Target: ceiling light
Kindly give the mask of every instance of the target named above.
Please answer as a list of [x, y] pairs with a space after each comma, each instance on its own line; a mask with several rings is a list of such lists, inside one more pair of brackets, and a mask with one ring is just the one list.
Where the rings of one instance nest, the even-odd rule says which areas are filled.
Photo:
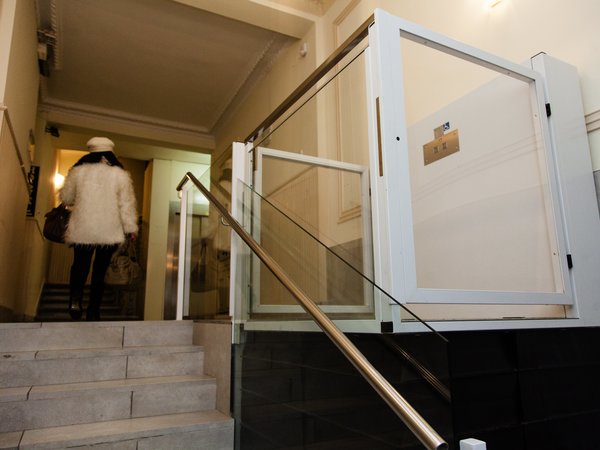
[[486, 0], [487, 6], [490, 8], [492, 8], [499, 4], [502, 0]]

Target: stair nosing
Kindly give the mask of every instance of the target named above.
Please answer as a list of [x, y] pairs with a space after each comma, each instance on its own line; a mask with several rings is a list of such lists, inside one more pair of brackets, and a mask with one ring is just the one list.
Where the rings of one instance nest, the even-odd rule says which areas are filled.
[[204, 346], [191, 344], [185, 345], [169, 345], [110, 347], [67, 349], [44, 350], [36, 351], [31, 350], [21, 351], [5, 351], [0, 353], [0, 363], [5, 362], [30, 361], [44, 361], [69, 358], [78, 359], [100, 357], [123, 356], [129, 356], [184, 353], [204, 353]]
[[205, 347], [197, 345], [188, 344], [186, 345], [163, 345], [137, 346], [94, 348], [68, 349], [44, 350], [36, 352], [35, 360], [46, 360], [76, 358], [84, 358], [102, 356], [122, 356], [145, 355], [162, 354], [167, 353], [171, 354], [180, 353], [202, 353]]
[[43, 400], [78, 396], [84, 395], [89, 392], [107, 391], [108, 390], [116, 392], [123, 391], [134, 391], [139, 392], [163, 384], [216, 384], [216, 378], [206, 375], [173, 375], [170, 376], [145, 377], [73, 383], [58, 384], [52, 385], [40, 385], [32, 386], [28, 396], [28, 400]]
[[28, 394], [32, 386], [21, 386], [19, 387], [12, 387], [0, 388], [0, 403], [19, 401], [23, 401], [27, 399]]
[[[157, 416], [117, 420], [111, 421], [53, 427], [31, 430], [26, 430], [23, 434], [19, 448], [23, 449], [46, 448], [64, 448], [66, 442], [70, 447], [113, 442], [158, 436], [181, 432], [190, 432], [207, 428], [222, 428], [232, 426], [233, 422], [232, 418], [216, 410], [198, 412], [173, 414]], [[70, 439], [64, 438], [70, 434], [80, 434]]]
[[189, 327], [193, 326], [193, 320], [160, 320], [128, 321], [104, 321], [94, 322], [78, 321], [56, 322], [8, 322], [0, 323], [0, 330], [26, 329], [51, 328], [91, 327], [102, 328], [108, 327], [149, 326], [167, 327], [178, 326], [185, 326]]
[[24, 431], [13, 431], [11, 432], [0, 432], [0, 449], [17, 449], [21, 440]]

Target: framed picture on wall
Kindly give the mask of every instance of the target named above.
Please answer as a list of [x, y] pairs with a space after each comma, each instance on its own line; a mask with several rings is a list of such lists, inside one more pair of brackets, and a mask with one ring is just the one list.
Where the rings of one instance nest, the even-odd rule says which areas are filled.
[[26, 216], [29, 217], [34, 217], [35, 213], [38, 184], [40, 167], [38, 166], [31, 165], [28, 175], [29, 188], [29, 199], [27, 207]]

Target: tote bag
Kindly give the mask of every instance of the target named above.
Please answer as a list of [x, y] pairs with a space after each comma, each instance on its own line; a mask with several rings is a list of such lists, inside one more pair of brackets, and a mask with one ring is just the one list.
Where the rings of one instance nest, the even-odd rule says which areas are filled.
[[62, 202], [61, 204], [54, 208], [45, 215], [45, 221], [43, 229], [43, 234], [45, 238], [53, 242], [60, 243], [64, 243], [64, 237], [68, 224], [71, 213]]
[[105, 275], [105, 283], [114, 286], [131, 287], [136, 285], [141, 278], [142, 271], [136, 257], [134, 243], [128, 238], [125, 243], [117, 249], [113, 255], [109, 266]]

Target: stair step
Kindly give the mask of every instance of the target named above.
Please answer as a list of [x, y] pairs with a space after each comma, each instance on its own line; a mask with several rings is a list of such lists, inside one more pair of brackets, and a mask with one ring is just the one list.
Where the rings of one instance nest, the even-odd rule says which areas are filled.
[[[38, 306], [38, 310], [34, 320], [41, 322], [71, 322], [72, 320], [68, 313], [69, 295], [69, 285], [45, 285]], [[134, 321], [141, 320], [135, 314], [135, 297], [131, 298], [131, 294], [136, 295], [136, 290], [123, 289], [116, 287], [106, 286], [102, 301], [101, 312], [102, 321]], [[90, 289], [87, 285], [84, 289], [83, 307], [87, 309]], [[127, 304], [127, 308], [123, 307]]]
[[155, 346], [60, 350], [56, 350], [4, 353], [0, 362], [0, 387], [5, 388], [11, 387], [114, 380], [118, 379], [184, 375], [199, 375], [203, 373], [203, 347], [194, 345], [185, 345], [181, 346]]
[[69, 448], [93, 446], [98, 449], [123, 449], [127, 448], [143, 450], [170, 449], [224, 450], [233, 448], [233, 419], [215, 410], [209, 411], [110, 421], [90, 424], [73, 425], [24, 431], [22, 435], [19, 448], [23, 450]]
[[214, 378], [201, 375], [189, 376], [154, 377], [56, 385], [0, 389], [0, 417], [4, 418], [0, 424], [0, 432], [7, 432], [46, 427], [68, 425], [187, 412], [195, 412], [214, 409], [216, 400], [216, 383]]
[[193, 326], [192, 321], [147, 321], [97, 322], [91, 323], [83, 322], [47, 323], [32, 322], [28, 323], [0, 323], [0, 353], [61, 349], [90, 348], [105, 348], [162, 345], [185, 345], [192, 342]]
[[[69, 314], [65, 312], [63, 313], [58, 312], [52, 313], [45, 313], [44, 312], [36, 314], [36, 321], [45, 323], [52, 322], [67, 322], [72, 320]], [[134, 315], [124, 315], [116, 313], [114, 314], [108, 314], [101, 311], [101, 316], [103, 321], [125, 321], [123, 320], [132, 321], [140, 321], [143, 319]]]
[[[68, 294], [64, 295], [64, 294], [57, 293], [57, 294], [48, 295], [48, 294], [43, 295], [43, 304], [55, 304], [53, 303], [68, 304], [69, 302], [69, 298]], [[104, 296], [102, 301], [102, 305], [107, 304], [112, 304], [118, 302], [115, 296], [108, 297]], [[90, 302], [87, 297], [84, 297], [83, 302], [84, 305]]]
[[6, 433], [0, 433], [0, 450], [17, 450], [23, 433], [21, 432], [10, 432]]
[[[50, 299], [43, 304], [37, 309], [46, 311], [51, 310], [68, 310], [69, 301], [61, 298], [62, 299]], [[120, 305], [116, 302], [105, 302], [103, 301], [101, 305], [101, 309], [120, 309]], [[81, 303], [84, 309], [87, 308], [89, 302], [85, 301]]]
[[194, 325], [192, 321], [130, 321], [85, 322], [0, 324], [0, 450], [9, 449], [93, 448], [97, 450], [233, 449], [233, 419], [215, 410], [217, 402], [217, 384], [215, 379], [204, 375], [204, 348], [193, 343]]
[[[177, 345], [126, 347], [87, 349], [89, 348], [58, 350], [48, 350], [35, 352], [34, 356], [36, 360], [66, 359], [75, 358], [88, 358], [102, 356], [115, 356], [154, 355], [186, 353], [195, 353], [203, 351], [203, 346], [191, 345]], [[28, 353], [31, 356], [32, 352], [25, 352], [14, 355], [19, 355], [24, 359]]]

